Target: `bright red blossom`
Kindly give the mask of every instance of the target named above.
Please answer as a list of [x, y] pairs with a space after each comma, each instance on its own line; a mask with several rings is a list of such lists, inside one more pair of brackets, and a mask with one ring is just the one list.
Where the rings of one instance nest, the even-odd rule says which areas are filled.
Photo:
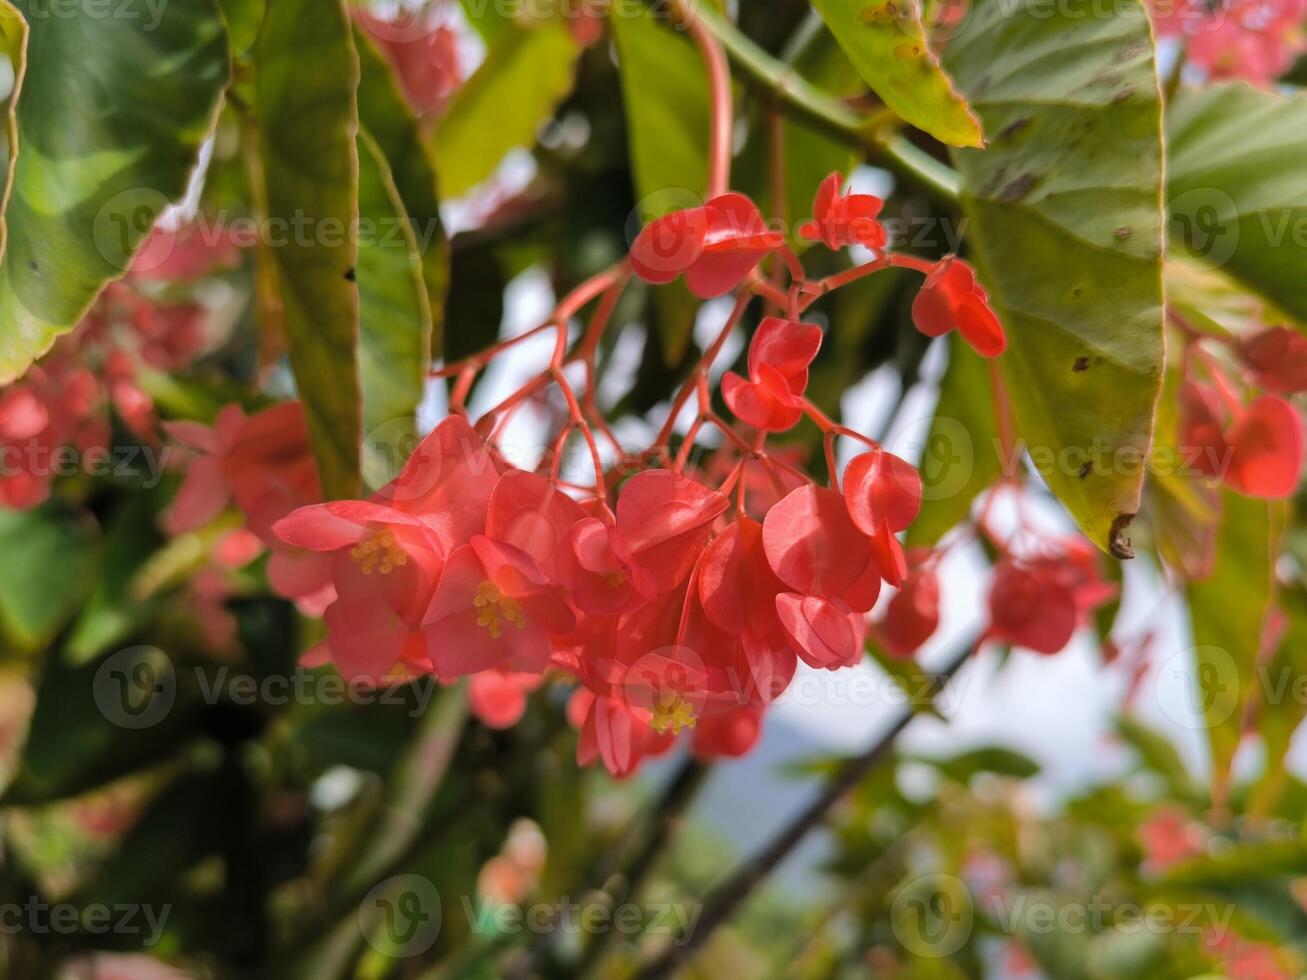
[[763, 320], [751, 341], [748, 359], [749, 379], [730, 372], [722, 378], [722, 394], [729, 408], [742, 421], [760, 430], [777, 432], [792, 428], [802, 417], [803, 395], [808, 383], [809, 367], [818, 352], [822, 338], [821, 328], [815, 324], [801, 323], [770, 317]]
[[912, 311], [913, 320], [918, 330], [930, 337], [938, 337], [956, 329], [980, 355], [991, 358], [1002, 354], [1006, 347], [1006, 338], [1000, 321], [988, 302], [988, 295], [976, 280], [974, 269], [960, 259], [950, 256], [940, 261], [928, 275], [913, 304]]
[[729, 193], [711, 199], [702, 207], [673, 212], [652, 222], [641, 231], [632, 245], [630, 256], [633, 269], [643, 280], [657, 284], [671, 282], [684, 273], [690, 291], [701, 298], [710, 298], [724, 294], [739, 285], [764, 257], [783, 243], [782, 235], [767, 229], [756, 205], [742, 194]]
[[799, 236], [812, 241], [822, 241], [830, 250], [856, 244], [875, 249], [883, 248], [888, 241], [885, 229], [876, 219], [884, 205], [881, 199], [872, 195], [853, 193], [841, 196], [842, 175], [837, 172], [828, 176], [819, 187], [813, 205], [813, 219], [800, 227]]

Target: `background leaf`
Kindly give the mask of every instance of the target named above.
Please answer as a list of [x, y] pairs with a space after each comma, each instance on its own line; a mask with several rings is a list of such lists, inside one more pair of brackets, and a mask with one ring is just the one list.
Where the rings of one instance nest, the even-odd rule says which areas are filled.
[[491, 176], [503, 157], [513, 148], [534, 146], [538, 129], [572, 87], [578, 49], [564, 23], [549, 20], [529, 29], [506, 30], [494, 43], [481, 67], [458, 90], [436, 131], [433, 144], [445, 196], [459, 196]]
[[1242, 731], [1245, 705], [1254, 684], [1254, 667], [1259, 657], [1265, 619], [1272, 600], [1274, 567], [1284, 512], [1283, 503], [1249, 499], [1228, 491], [1224, 495], [1224, 517], [1217, 537], [1215, 561], [1210, 576], [1189, 585], [1187, 592], [1194, 647], [1194, 681], [1198, 689], [1211, 760], [1214, 799], [1220, 802]]
[[46, 646], [70, 618], [93, 585], [99, 561], [98, 533], [92, 521], [81, 515], [65, 513], [53, 505], [26, 512], [0, 511], [0, 593], [0, 631], [11, 650], [34, 651]]
[[885, 104], [903, 119], [952, 146], [979, 147], [984, 145], [981, 125], [963, 97], [955, 89], [926, 42], [918, 4], [912, 0], [813, 0], [813, 4], [856, 68]]
[[1253, 89], [1243, 83], [1180, 91], [1167, 110], [1167, 189], [1172, 239], [1267, 298], [1307, 328], [1307, 278], [1302, 274], [1307, 261], [1307, 191], [1302, 174], [1303, 159], [1307, 159], [1307, 96], [1300, 92], [1285, 96]]
[[145, 17], [102, 17], [74, 5], [71, 16], [54, 16], [41, 0], [20, 0], [14, 5], [29, 21], [27, 60], [16, 107], [17, 153], [4, 213], [6, 251], [0, 261], [0, 382], [11, 381], [77, 323], [105, 283], [121, 276], [158, 214], [185, 191], [201, 143], [212, 129], [229, 70], [225, 31], [213, 0], [173, 0], [160, 7], [157, 25]]
[[[268, 242], [279, 281], [290, 360], [305, 409], [323, 489], [328, 498], [356, 497], [359, 492], [360, 396], [356, 357], [358, 334], [358, 295], [353, 280], [357, 258], [358, 162], [355, 140], [358, 124], [355, 94], [359, 70], [342, 1], [277, 0], [271, 3], [255, 48], [256, 98], [269, 225], [292, 229], [280, 243]], [[294, 229], [308, 221], [304, 235]]]
[[449, 288], [449, 246], [439, 211], [437, 178], [432, 157], [420, 133], [415, 119], [404, 100], [389, 66], [362, 32], [356, 30], [354, 36], [360, 64], [358, 95], [360, 124], [373, 139], [384, 157], [416, 238], [432, 323], [430, 347], [437, 354], [442, 347], [444, 310]]
[[376, 490], [397, 476], [417, 434], [416, 413], [422, 400], [430, 354], [431, 317], [415, 233], [389, 169], [375, 141], [365, 132], [358, 139], [360, 172], [359, 201], [361, 222], [369, 222], [377, 233], [360, 236], [357, 274], [360, 324], [359, 366], [363, 405], [363, 466], [368, 486]]
[[1162, 378], [1161, 177], [1160, 105], [1149, 25], [1143, 7], [1127, 2], [1110, 17], [1091, 16], [1075, 4], [1052, 15], [1032, 0], [1014, 6], [1001, 0], [982, 0], [949, 49], [946, 64], [981, 116], [992, 143], [986, 151], [955, 150], [970, 227], [972, 250], [1009, 335], [1009, 349], [1000, 362], [1013, 403], [1018, 431], [1047, 483], [1093, 542], [1123, 558], [1131, 552], [1123, 528], [1138, 510], [1155, 404]]

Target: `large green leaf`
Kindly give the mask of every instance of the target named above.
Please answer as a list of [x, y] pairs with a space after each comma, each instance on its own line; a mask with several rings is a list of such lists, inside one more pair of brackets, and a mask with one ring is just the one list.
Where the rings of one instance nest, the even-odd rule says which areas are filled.
[[1287, 618], [1287, 629], [1275, 655], [1266, 663], [1257, 667], [1257, 680], [1253, 693], [1258, 697], [1257, 728], [1263, 740], [1265, 765], [1256, 787], [1249, 810], [1261, 816], [1267, 815], [1289, 786], [1290, 776], [1286, 768], [1287, 756], [1295, 733], [1307, 715], [1307, 700], [1301, 695], [1307, 680], [1307, 594], [1297, 587], [1280, 596], [1280, 604]]
[[[682, 32], [672, 30], [644, 8], [635, 16], [614, 17], [610, 21], [617, 47], [638, 221], [642, 224], [677, 209], [701, 204], [708, 177], [710, 97], [704, 65], [692, 42]], [[680, 280], [658, 289], [654, 295], [657, 328], [667, 363], [678, 364], [690, 337], [699, 303]], [[627, 227], [631, 236], [639, 227]]]
[[562, 21], [546, 21], [527, 29], [506, 30], [489, 52], [485, 61], [458, 91], [435, 132], [434, 147], [445, 195], [459, 196], [488, 178], [510, 149], [534, 146], [539, 128], [572, 87], [579, 50]]
[[974, 499], [1001, 476], [1004, 464], [996, 416], [990, 365], [956, 336], [951, 339], [949, 363], [941, 383], [939, 400], [918, 464], [923, 483], [922, 510], [907, 532], [909, 546], [933, 546], [943, 535], [969, 517]]
[[1302, 167], [1307, 155], [1307, 98], [1300, 91], [1288, 97], [1253, 89], [1242, 83], [1180, 92], [1167, 110], [1167, 189], [1172, 239], [1266, 297], [1307, 327], [1307, 184]]
[[369, 134], [361, 132], [358, 140], [360, 171], [359, 198], [361, 229], [357, 271], [360, 339], [358, 357], [363, 403], [363, 462], [365, 481], [371, 489], [377, 489], [396, 477], [415, 441], [417, 409], [422, 400], [430, 354], [431, 317], [415, 231], [382, 153]]
[[991, 135], [988, 150], [955, 150], [974, 255], [1009, 334], [1010, 347], [1000, 360], [1021, 438], [1051, 489], [1095, 543], [1123, 558], [1131, 554], [1125, 528], [1138, 509], [1154, 408], [1162, 377], [1161, 198], [1162, 160], [1160, 99], [1147, 15], [1133, 0], [1103, 18], [1076, 2], [1052, 12], [1038, 0], [980, 0], [967, 24], [949, 46], [946, 63]]
[[955, 89], [926, 42], [918, 3], [913, 0], [813, 0], [813, 4], [856, 68], [885, 104], [902, 118], [945, 143], [965, 147], [984, 146], [981, 125], [963, 97]]
[[1224, 495], [1224, 517], [1217, 540], [1214, 566], [1209, 576], [1188, 586], [1187, 600], [1192, 626], [1194, 682], [1200, 694], [1199, 700], [1211, 758], [1213, 798], [1220, 803], [1243, 728], [1245, 706], [1254, 686], [1254, 672], [1261, 650], [1264, 624], [1273, 598], [1274, 564], [1279, 553], [1278, 542], [1284, 520], [1284, 504], [1252, 499], [1227, 491]]
[[0, 636], [7, 652], [37, 650], [49, 643], [77, 609], [92, 585], [99, 560], [97, 528], [84, 515], [64, 513], [52, 506], [28, 512], [0, 511], [0, 608]]
[[356, 357], [358, 334], [358, 296], [354, 281], [357, 257], [358, 179], [356, 87], [360, 70], [342, 0], [272, 0], [254, 50], [256, 70], [255, 107], [259, 125], [268, 227], [268, 245], [279, 283], [290, 359], [305, 410], [323, 488], [328, 498], [355, 497], [359, 494], [360, 397]]
[[15, 6], [29, 21], [27, 56], [16, 107], [16, 157], [4, 210], [5, 252], [0, 262], [0, 383], [14, 379], [76, 323], [106, 283], [121, 276], [159, 213], [185, 191], [199, 146], [213, 126], [229, 71], [225, 31], [213, 0], [172, 0], [159, 8], [158, 17], [98, 17], [89, 7], [74, 5], [56, 17], [42, 0], [16, 0]]
[[389, 167], [395, 185], [409, 218], [419, 249], [432, 323], [431, 349], [434, 354], [442, 348], [444, 310], [449, 286], [449, 247], [439, 212], [437, 179], [432, 158], [388, 65], [368, 38], [356, 29], [355, 42], [360, 62], [358, 102], [361, 125], [375, 141]]

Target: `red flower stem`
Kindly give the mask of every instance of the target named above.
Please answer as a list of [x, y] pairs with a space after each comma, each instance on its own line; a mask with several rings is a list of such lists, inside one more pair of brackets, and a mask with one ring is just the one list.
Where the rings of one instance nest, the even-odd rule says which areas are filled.
[[788, 308], [790, 301], [788, 293], [755, 273], [747, 280], [746, 285], [756, 294], [765, 299], [774, 309], [783, 310]]
[[1227, 376], [1212, 355], [1202, 347], [1201, 343], [1193, 342], [1188, 347], [1188, 351], [1192, 351], [1208, 375], [1227, 409], [1236, 417], [1244, 411], [1242, 401], [1234, 390]]
[[726, 193], [729, 188], [733, 126], [733, 108], [729, 66], [724, 49], [714, 34], [703, 25], [690, 5], [675, 1], [673, 9], [694, 41], [705, 64], [710, 92], [711, 124], [708, 181], [706, 195], [709, 199]]
[[428, 377], [437, 379], [454, 377], [462, 373], [466, 368], [471, 367], [480, 370], [491, 360], [510, 348], [546, 330], [554, 329], [555, 325], [551, 319], [513, 337], [500, 341], [488, 348], [468, 357], [443, 365], [428, 372]]
[[837, 274], [832, 275], [816, 281], [806, 281], [803, 285], [803, 296], [799, 306], [800, 313], [829, 293], [869, 275], [882, 270], [892, 265], [898, 265], [894, 257], [882, 255], [872, 261]]
[[806, 272], [800, 261], [788, 244], [782, 244], [777, 252], [785, 264], [792, 281], [797, 283], [805, 280]]
[[[550, 367], [557, 368], [563, 365], [566, 352], [568, 328], [571, 318], [591, 301], [618, 285], [624, 283], [628, 275], [627, 262], [623, 260], [606, 270], [591, 277], [579, 285], [559, 302], [550, 318], [558, 327], [556, 346]], [[600, 334], [612, 309], [600, 322]]]
[[[816, 797], [780, 829], [762, 850], [742, 863], [731, 876], [708, 897], [696, 922], [679, 935], [636, 974], [637, 980], [666, 980], [691, 961], [699, 949], [734, 914], [785, 858], [817, 828], [823, 824], [832, 808], [888, 756], [897, 738], [919, 714], [920, 704], [914, 703], [901, 710], [883, 734], [861, 754], [848, 760], [830, 777]], [[931, 704], [980, 645], [978, 639], [957, 651], [940, 672], [932, 677], [926, 696]]]
[[989, 376], [993, 398], [996, 423], [1002, 455], [1001, 461], [1004, 480], [1014, 480], [1017, 461], [1015, 457], [1016, 448], [1015, 427], [1010, 397], [996, 362], [992, 360], [988, 364]]
[[692, 370], [690, 375], [675, 396], [663, 425], [652, 443], [654, 447], [665, 446], [674, 429], [676, 420], [689, 397], [696, 392], [700, 377], [706, 376], [711, 365], [716, 358], [729, 335], [739, 322], [752, 299], [748, 292], [742, 292], [737, 297], [735, 305], [714, 342], [709, 346]]
[[552, 369], [553, 376], [566, 402], [570, 418], [570, 425], [581, 432], [590, 453], [596, 480], [594, 489], [596, 497], [603, 498], [607, 495], [602, 460], [592, 431], [585, 419], [574, 391], [560, 366]]

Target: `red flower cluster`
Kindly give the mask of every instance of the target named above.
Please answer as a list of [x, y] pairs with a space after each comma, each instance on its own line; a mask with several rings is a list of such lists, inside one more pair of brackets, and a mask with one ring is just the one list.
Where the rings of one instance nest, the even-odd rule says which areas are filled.
[[829, 670], [859, 661], [867, 613], [879, 595], [881, 580], [900, 581], [904, 557], [893, 533], [908, 526], [920, 503], [920, 485], [914, 469], [879, 448], [858, 457], [847, 470], [844, 494], [804, 483], [771, 508], [762, 522], [731, 511], [728, 497], [673, 469], [648, 469], [625, 481], [612, 511], [596, 500], [577, 501], [544, 476], [511, 467], [462, 417], [448, 417], [426, 438], [397, 479], [370, 499], [303, 506], [275, 524], [283, 544], [325, 556], [336, 598], [325, 611], [330, 657], [349, 677], [381, 679], [396, 667], [449, 679], [474, 674], [474, 703], [493, 724], [509, 724], [520, 712], [524, 696], [550, 667], [572, 674], [583, 686], [570, 708], [582, 731], [581, 761], [599, 756], [614, 773], [629, 773], [641, 757], [665, 749], [682, 728], [696, 727], [695, 750], [705, 755], [738, 754], [748, 749], [759, 729], [761, 709], [786, 689], [799, 659]]
[[458, 46], [458, 35], [450, 25], [438, 22], [438, 16], [401, 14], [399, 20], [386, 20], [357, 7], [353, 12], [355, 20], [373, 40], [392, 65], [405, 97], [417, 115], [439, 115], [462, 80], [462, 69]]
[[111, 431], [110, 409], [139, 440], [153, 444], [158, 438], [153, 402], [138, 382], [142, 367], [171, 372], [189, 365], [207, 347], [205, 308], [189, 300], [173, 301], [150, 292], [162, 282], [190, 281], [234, 260], [229, 241], [213, 248], [190, 230], [175, 232], [156, 231], [146, 242], [127, 279], [108, 285], [81, 323], [19, 381], [0, 391], [0, 507], [25, 511], [46, 501], [55, 475], [65, 467], [56, 464], [57, 455], [70, 449], [91, 464], [98, 454], [108, 457]]
[[1199, 0], [1151, 0], [1149, 4], [1159, 37], [1180, 37], [1185, 39], [1184, 55], [1189, 63], [1200, 69], [1210, 79], [1240, 78], [1266, 88], [1291, 68], [1297, 57], [1307, 50], [1307, 37], [1302, 28], [1307, 16], [1307, 3], [1302, 0], [1228, 0], [1215, 6]]
[[[1088, 623], [1093, 611], [1116, 596], [1117, 587], [1100, 579], [1098, 554], [1080, 537], [1062, 537], [1045, 543], [1040, 553], [1016, 554], [1006, 542], [994, 541], [1000, 553], [993, 572], [988, 601], [990, 623], [982, 639], [1048, 655], [1063, 651], [1077, 630]], [[914, 555], [914, 568], [886, 609], [883, 619], [876, 624], [876, 635], [889, 653], [902, 657], [912, 656], [935, 632], [939, 624], [940, 587], [935, 565], [938, 555]]]

